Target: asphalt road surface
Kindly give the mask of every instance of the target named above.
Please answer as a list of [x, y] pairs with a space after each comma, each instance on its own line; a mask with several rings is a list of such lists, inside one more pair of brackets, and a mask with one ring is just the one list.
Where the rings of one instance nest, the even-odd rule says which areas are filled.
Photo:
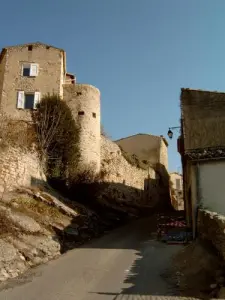
[[0, 300], [108, 300], [163, 299], [186, 299], [177, 297], [168, 297], [176, 295], [176, 291], [168, 285], [161, 275], [169, 265], [173, 254], [179, 250], [180, 246], [167, 246], [154, 240], [150, 235], [151, 220], [146, 219], [137, 221], [122, 228], [116, 230], [99, 239], [97, 239], [81, 247], [68, 252], [57, 259], [46, 264], [33, 269], [20, 278], [10, 282], [6, 289], [1, 290], [0, 295]]

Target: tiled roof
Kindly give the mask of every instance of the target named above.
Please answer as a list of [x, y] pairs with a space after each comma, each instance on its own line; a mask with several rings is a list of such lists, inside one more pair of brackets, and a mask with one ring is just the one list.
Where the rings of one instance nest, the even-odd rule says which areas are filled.
[[203, 160], [218, 159], [225, 158], [225, 147], [217, 147], [216, 148], [194, 149], [196, 150], [186, 151], [185, 152], [185, 156], [191, 160]]

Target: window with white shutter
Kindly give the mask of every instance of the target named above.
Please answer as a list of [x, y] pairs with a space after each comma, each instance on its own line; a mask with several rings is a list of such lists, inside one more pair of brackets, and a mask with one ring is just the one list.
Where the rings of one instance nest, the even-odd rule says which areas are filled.
[[34, 103], [33, 108], [36, 109], [38, 104], [40, 101], [40, 92], [35, 92], [34, 97]]
[[19, 91], [17, 97], [17, 108], [20, 109], [36, 109], [37, 107], [37, 105], [40, 101], [40, 92], [28, 93], [24, 93], [24, 91]]
[[37, 76], [38, 74], [38, 64], [31, 64], [30, 67], [30, 76]]
[[25, 96], [24, 91], [18, 91], [17, 98], [17, 108], [19, 109], [23, 109], [25, 105]]
[[22, 65], [22, 76], [27, 77], [34, 77], [38, 76], [38, 64], [30, 63], [26, 63]]

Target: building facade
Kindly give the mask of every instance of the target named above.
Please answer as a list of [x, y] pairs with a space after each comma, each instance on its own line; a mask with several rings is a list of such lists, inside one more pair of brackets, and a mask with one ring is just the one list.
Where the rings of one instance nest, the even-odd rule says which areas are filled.
[[[165, 199], [165, 202], [170, 202], [169, 180], [168, 165], [168, 144], [166, 140], [163, 136], [158, 136], [147, 134], [138, 134], [131, 136], [115, 141], [115, 143], [121, 147], [124, 151], [139, 158], [139, 160], [145, 161], [148, 165], [156, 171], [159, 176], [157, 183], [160, 187], [160, 191], [159, 198]], [[147, 187], [149, 184], [148, 180], [146, 180]]]
[[173, 207], [177, 210], [184, 210], [184, 206], [183, 191], [183, 175], [178, 173], [179, 172], [172, 172], [168, 175], [170, 175], [170, 186], [171, 200]]
[[33, 109], [40, 100], [41, 96], [50, 93], [56, 93], [63, 97], [63, 85], [66, 76], [65, 55], [64, 50], [40, 43], [35, 43], [31, 44], [28, 44], [4, 48], [1, 53], [0, 58], [0, 99], [1, 109], [12, 118], [20, 118], [29, 117], [29, 109]]
[[[61, 96], [71, 109], [74, 118], [80, 129], [80, 140], [79, 144], [81, 157], [80, 157], [81, 166], [92, 165], [97, 172], [100, 171], [101, 160], [100, 155], [101, 136], [100, 129], [101, 120], [100, 101], [100, 92], [96, 87], [86, 84], [80, 84], [76, 83], [76, 77], [72, 74], [67, 72], [66, 63], [66, 54], [64, 50], [44, 43], [37, 42], [28, 44], [6, 47], [1, 51], [0, 58], [0, 111], [13, 119], [31, 121], [31, 111], [36, 108], [38, 103], [44, 95], [54, 93]], [[148, 161], [150, 165], [163, 175], [162, 178], [166, 178], [165, 182], [168, 182], [168, 163], [167, 142], [164, 137], [145, 134], [137, 134], [115, 142], [127, 152], [137, 155], [140, 159]]]
[[182, 174], [180, 174], [176, 172], [171, 172], [170, 175], [170, 179], [172, 184], [174, 188], [175, 189], [179, 191], [182, 191], [183, 189], [183, 178]]
[[128, 153], [136, 155], [138, 157], [143, 160], [147, 160], [148, 161], [150, 165], [155, 167], [160, 165], [164, 167], [167, 172], [168, 168], [168, 154], [167, 147], [168, 149], [168, 144], [166, 140], [163, 136], [158, 136], [147, 134], [137, 134], [132, 136], [131, 136], [115, 141], [115, 143], [122, 147], [124, 151], [128, 152]]
[[[80, 158], [78, 164], [78, 169], [91, 168], [96, 172], [102, 171], [112, 191], [117, 190], [123, 199], [135, 201], [139, 199], [143, 204], [152, 206], [157, 204], [162, 208], [170, 205], [167, 143], [164, 137], [145, 134], [140, 134], [122, 139], [118, 141], [114, 142], [106, 140], [101, 134], [101, 112], [100, 91], [94, 86], [87, 84], [81, 84], [76, 82], [76, 77], [72, 74], [67, 72], [66, 63], [66, 54], [64, 50], [44, 43], [37, 42], [35, 43], [25, 44], [16, 46], [6, 47], [1, 51], [0, 58], [0, 114], [6, 114], [10, 119], [28, 122], [32, 121], [32, 112], [37, 106], [42, 97], [48, 94], [57, 94], [65, 101], [70, 108], [74, 119], [79, 128], [79, 142]], [[147, 169], [142, 169], [137, 166], [131, 164], [123, 157], [121, 149], [118, 146], [122, 147], [125, 151], [135, 155], [141, 160], [145, 161], [149, 164]]]
[[194, 236], [196, 235], [197, 221], [197, 217], [199, 208], [204, 208], [219, 214], [225, 214], [224, 189], [223, 179], [225, 175], [225, 93], [214, 92], [198, 90], [181, 89], [181, 128], [182, 134], [179, 140], [178, 149], [181, 154], [183, 168], [184, 184], [184, 195], [186, 215], [188, 223], [193, 229]]
[[66, 54], [64, 50], [39, 42], [3, 48], [0, 55], [0, 106], [1, 112], [13, 119], [31, 121], [31, 110], [35, 109], [42, 96], [54, 93], [61, 96], [62, 99], [67, 102], [78, 125], [80, 130], [80, 166], [89, 165], [93, 165], [93, 169], [98, 172], [100, 168], [100, 93], [98, 89], [90, 85], [84, 84], [76, 84], [76, 77], [72, 74], [66, 72]]

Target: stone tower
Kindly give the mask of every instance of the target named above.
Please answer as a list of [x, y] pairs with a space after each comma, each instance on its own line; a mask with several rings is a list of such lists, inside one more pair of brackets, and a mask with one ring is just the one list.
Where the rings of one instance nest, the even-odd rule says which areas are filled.
[[96, 173], [100, 171], [100, 145], [101, 141], [100, 122], [100, 91], [95, 87], [90, 85], [84, 84], [64, 84], [63, 89], [63, 98], [67, 103], [71, 110], [74, 118], [79, 127], [80, 131], [80, 140], [79, 147], [81, 156], [79, 166], [81, 169], [87, 167], [92, 167]]

